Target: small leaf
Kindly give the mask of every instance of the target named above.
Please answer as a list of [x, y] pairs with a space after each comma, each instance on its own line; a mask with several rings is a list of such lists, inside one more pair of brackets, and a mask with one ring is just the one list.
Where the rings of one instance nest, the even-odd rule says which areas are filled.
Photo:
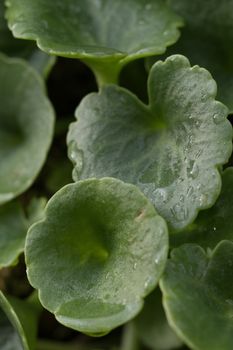
[[166, 219], [172, 230], [180, 230], [194, 220], [199, 210], [207, 208], [213, 205], [220, 193], [221, 181], [218, 169], [222, 164], [227, 162], [232, 150], [232, 128], [227, 119], [228, 110], [225, 106], [215, 100], [216, 90], [216, 85], [210, 74], [205, 70], [196, 66], [191, 68], [189, 62], [185, 57], [177, 55], [169, 58], [164, 62], [160, 61], [154, 65], [150, 73], [148, 85], [149, 93], [149, 106], [145, 105], [127, 90], [114, 86], [107, 86], [98, 93], [92, 93], [83, 100], [76, 111], [77, 122], [72, 124], [68, 135], [69, 157], [75, 163], [74, 180], [96, 177], [100, 178], [106, 176], [116, 177], [126, 182], [136, 184], [151, 200], [160, 214]]
[[55, 62], [55, 56], [50, 56], [37, 49], [34, 43], [27, 41], [15, 39], [10, 31], [7, 26], [6, 19], [5, 21], [4, 15], [5, 9], [3, 0], [0, 3], [0, 51], [12, 57], [18, 57], [26, 59], [39, 73], [46, 77], [50, 71]]
[[33, 350], [35, 347], [36, 332], [37, 324], [38, 311], [33, 305], [26, 301], [19, 300], [15, 298], [11, 297], [6, 297], [0, 290], [0, 346], [1, 350]]
[[129, 61], [141, 57], [163, 53], [167, 46], [177, 41], [179, 34], [177, 28], [182, 25], [182, 20], [171, 11], [163, 0], [84, 0], [71, 0], [67, 1], [59, 0], [50, 1], [38, 0], [7, 0], [8, 9], [7, 14], [10, 27], [16, 37], [20, 38], [36, 40], [39, 47], [46, 52], [66, 57], [81, 58], [100, 74], [117, 75], [122, 66]]
[[164, 310], [161, 301], [161, 293], [158, 287], [155, 291], [154, 291], [146, 298], [144, 307], [141, 313], [137, 317], [134, 322], [136, 329], [136, 333], [143, 343], [146, 346], [150, 349], [157, 350], [169, 350], [178, 348], [182, 346], [182, 342], [178, 338], [168, 324]]
[[9, 266], [14, 264], [19, 255], [23, 252], [24, 248], [25, 240], [28, 227], [28, 223], [26, 219], [22, 209], [19, 203], [15, 202], [12, 202], [0, 207], [0, 268]]
[[45, 88], [43, 82], [34, 70], [22, 60], [12, 59], [0, 55], [0, 96], [1, 100], [0, 119], [0, 204], [10, 200], [22, 193], [31, 186], [42, 167], [52, 140], [54, 120], [54, 113], [51, 105], [45, 94]]
[[233, 4], [232, 0], [219, 1], [217, 0], [195, 0], [191, 2], [184, 0], [169, 0], [169, 3], [175, 12], [183, 17], [185, 22], [185, 26], [181, 33], [181, 37], [177, 44], [171, 47], [168, 54], [182, 54], [188, 57], [192, 64], [197, 64], [204, 67], [210, 71], [218, 85], [218, 99], [227, 105], [231, 112], [233, 112], [233, 53], [232, 49], [233, 35]]
[[232, 219], [233, 209], [233, 168], [227, 168], [224, 172], [222, 178], [223, 184], [221, 193], [217, 201], [213, 207], [207, 210], [200, 212], [195, 222], [189, 226], [182, 232], [177, 235], [170, 235], [170, 242], [171, 246], [175, 247], [185, 243], [196, 243], [204, 248], [214, 248], [222, 240], [229, 240], [233, 241], [233, 223]]
[[163, 292], [163, 300], [166, 312], [170, 325], [191, 349], [204, 350], [232, 350], [233, 338], [233, 268], [233, 242], [223, 240], [209, 256], [206, 255], [203, 249], [196, 245], [185, 245], [179, 248], [173, 250], [171, 258], [168, 262], [165, 273], [160, 284]]
[[[152, 205], [135, 186], [123, 183], [115, 179], [106, 178], [100, 180], [94, 179], [83, 181], [66, 186], [54, 195], [47, 205], [44, 220], [32, 226], [28, 234], [26, 244], [26, 261], [29, 281], [39, 292], [40, 299], [45, 308], [54, 313], [58, 321], [71, 328], [93, 335], [101, 335], [126, 322], [137, 314], [142, 307], [144, 298], [155, 286], [165, 266], [168, 246], [167, 228], [165, 222], [155, 211]], [[51, 289], [51, 280], [54, 285]]]

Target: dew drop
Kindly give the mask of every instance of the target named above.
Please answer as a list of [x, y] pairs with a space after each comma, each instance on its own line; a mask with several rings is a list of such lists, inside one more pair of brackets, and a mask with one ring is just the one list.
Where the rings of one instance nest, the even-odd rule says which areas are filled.
[[213, 120], [215, 124], [220, 124], [223, 120], [224, 122], [224, 119], [222, 115], [220, 114], [214, 114], [213, 119]]
[[180, 203], [175, 204], [171, 209], [171, 213], [173, 216], [177, 221], [181, 221], [185, 220], [188, 214], [187, 209], [183, 207], [185, 206], [179, 204]]
[[193, 179], [197, 178], [197, 177], [199, 173], [199, 168], [196, 162], [197, 161], [191, 160], [190, 161], [188, 165], [187, 170], [188, 176], [192, 178]]
[[135, 271], [137, 267], [137, 263], [134, 263], [133, 268]]
[[199, 198], [199, 202], [200, 206], [202, 206], [206, 205], [207, 199], [207, 195], [203, 194], [201, 194], [201, 196]]
[[181, 203], [182, 202], [183, 203], [185, 198], [184, 195], [181, 195], [179, 199]]
[[167, 203], [168, 199], [168, 193], [165, 189], [159, 188], [161, 189], [155, 189], [157, 190], [153, 191], [153, 195], [157, 198], [158, 201], [162, 201], [164, 204]]
[[215, 227], [213, 227], [213, 231], [216, 231], [218, 229]]

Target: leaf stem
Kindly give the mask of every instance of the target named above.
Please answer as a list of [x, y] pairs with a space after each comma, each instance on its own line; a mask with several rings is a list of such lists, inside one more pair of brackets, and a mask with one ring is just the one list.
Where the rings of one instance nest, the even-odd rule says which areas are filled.
[[135, 328], [132, 322], [125, 325], [124, 330], [122, 341], [121, 350], [140, 350], [140, 346], [138, 338], [136, 333]]
[[97, 62], [99, 61], [88, 59], [86, 59], [82, 61], [91, 69], [95, 76], [97, 84], [99, 88], [99, 89], [106, 85], [111, 84], [119, 85], [119, 78], [120, 72], [122, 68], [122, 65], [119, 60], [110, 61], [102, 62]]

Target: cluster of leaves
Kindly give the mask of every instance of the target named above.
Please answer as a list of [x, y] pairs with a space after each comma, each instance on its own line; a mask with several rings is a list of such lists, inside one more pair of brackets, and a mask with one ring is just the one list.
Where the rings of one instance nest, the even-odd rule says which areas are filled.
[[[198, 350], [231, 350], [233, 343], [233, 202], [233, 169], [229, 160], [232, 152], [232, 127], [228, 118], [233, 109], [233, 0], [218, 1], [154, 0], [9, 0], [0, 2], [0, 275], [0, 345], [3, 350], [95, 349], [101, 344], [96, 341], [92, 347], [73, 344], [45, 343], [36, 339], [38, 318], [44, 308], [53, 314], [58, 322], [66, 327], [91, 336], [103, 336], [125, 323], [122, 344], [109, 344], [105, 349], [132, 350], [140, 349], [165, 350], [187, 347]], [[98, 90], [85, 96], [79, 104], [68, 130], [66, 119], [55, 121], [54, 108], [46, 95], [46, 81], [55, 62], [55, 56], [81, 60], [95, 74]], [[33, 288], [26, 300], [10, 294], [5, 284], [4, 271], [9, 273], [22, 263], [19, 256], [24, 252], [28, 280]], [[35, 196], [34, 183], [45, 163], [52, 140], [59, 149], [59, 136], [65, 129], [69, 162], [60, 155], [47, 162], [47, 173]], [[126, 83], [122, 84], [124, 74]]]

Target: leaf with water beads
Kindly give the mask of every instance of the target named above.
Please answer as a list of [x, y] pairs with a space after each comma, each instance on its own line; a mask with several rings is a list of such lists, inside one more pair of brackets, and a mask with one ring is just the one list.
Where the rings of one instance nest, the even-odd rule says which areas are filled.
[[[56, 193], [48, 203], [43, 220], [31, 227], [27, 236], [26, 247], [26, 261], [29, 281], [39, 292], [40, 299], [44, 307], [55, 314], [57, 320], [68, 327], [93, 335], [100, 335], [108, 332], [131, 319], [139, 312], [143, 305], [143, 298], [152, 291], [159, 279], [165, 267], [168, 247], [168, 236], [166, 223], [156, 212], [153, 206], [137, 187], [127, 184], [115, 179], [106, 178], [104, 179], [90, 179], [66, 186]], [[51, 280], [54, 285], [51, 289]]]
[[179, 33], [178, 29], [182, 24], [182, 20], [172, 12], [163, 0], [81, 0], [70, 0], [66, 1], [60, 0], [49, 1], [39, 0], [7, 0], [8, 9], [7, 14], [9, 25], [16, 37], [20, 38], [36, 40], [39, 47], [46, 52], [66, 57], [79, 58], [83, 60], [93, 69], [100, 83], [104, 80], [115, 81], [124, 64], [137, 58], [163, 53], [168, 45], [172, 44], [178, 39]]
[[206, 254], [204, 250], [197, 245], [187, 244], [173, 250], [160, 284], [163, 294], [163, 302], [170, 325], [179, 336], [191, 349], [200, 350], [231, 350], [233, 342], [233, 261], [233, 242], [227, 241], [221, 241], [213, 252]]
[[150, 72], [148, 84], [149, 98], [149, 106], [145, 105], [130, 92], [122, 88], [114, 86], [107, 86], [98, 93], [91, 94], [84, 99], [76, 110], [77, 121], [71, 125], [68, 137], [69, 155], [74, 164], [74, 180], [96, 177], [112, 176], [137, 185], [150, 198], [158, 211], [166, 220], [173, 231], [181, 230], [194, 220], [199, 210], [211, 207], [218, 197], [221, 186], [221, 180], [218, 168], [229, 159], [232, 149], [232, 128], [227, 118], [228, 111], [226, 107], [215, 100], [216, 90], [216, 85], [210, 74], [205, 70], [197, 66], [191, 68], [189, 62], [185, 57], [177, 55], [169, 57], [164, 63], [160, 61], [154, 65]]
[[44, 83], [40, 77], [24, 60], [12, 59], [2, 55], [0, 57], [0, 96], [1, 100], [0, 119], [0, 204], [10, 200], [22, 193], [31, 186], [42, 167], [45, 160], [53, 137], [54, 115], [53, 109], [46, 95]]
[[170, 238], [170, 244], [172, 247], [176, 247], [185, 243], [196, 243], [204, 248], [209, 248], [213, 249], [220, 241], [225, 239], [233, 241], [233, 223], [232, 219], [233, 207], [233, 198], [232, 194], [233, 182], [233, 168], [231, 167], [225, 170], [222, 175], [222, 189], [219, 197], [217, 201], [213, 207], [207, 210], [200, 212], [195, 222], [190, 225], [182, 232], [177, 235], [172, 235]]

